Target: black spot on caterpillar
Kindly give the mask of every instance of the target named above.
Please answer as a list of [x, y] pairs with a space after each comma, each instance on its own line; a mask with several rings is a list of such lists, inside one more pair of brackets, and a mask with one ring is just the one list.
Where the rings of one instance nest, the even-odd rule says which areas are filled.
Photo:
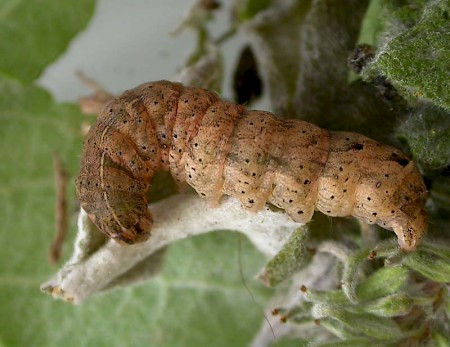
[[213, 205], [218, 203], [223, 195], [234, 196], [246, 208], [255, 212], [268, 202], [284, 210], [297, 223], [308, 223], [316, 209], [330, 216], [353, 216], [367, 223], [375, 223], [396, 233], [401, 248], [408, 251], [415, 249], [427, 227], [427, 219], [424, 207], [427, 191], [419, 171], [413, 162], [397, 149], [376, 142], [360, 134], [325, 130], [304, 121], [279, 119], [269, 112], [248, 110], [244, 107], [220, 99], [214, 92], [165, 81], [158, 81], [141, 85], [110, 101], [105, 107], [96, 124], [92, 126], [85, 140], [80, 172], [76, 180], [77, 195], [82, 207], [101, 231], [112, 238], [130, 244], [148, 239], [153, 220], [147, 209], [146, 191], [156, 171], [167, 170], [178, 181], [188, 183], [205, 199]]

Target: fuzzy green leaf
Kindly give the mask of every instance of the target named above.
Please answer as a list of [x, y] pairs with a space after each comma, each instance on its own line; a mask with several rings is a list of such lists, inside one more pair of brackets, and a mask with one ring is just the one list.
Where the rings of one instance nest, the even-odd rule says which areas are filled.
[[365, 311], [381, 317], [391, 317], [405, 315], [412, 309], [413, 301], [410, 296], [404, 293], [396, 293], [391, 295], [390, 295], [368, 303], [360, 306]]
[[341, 290], [337, 291], [318, 291], [309, 289], [305, 288], [307, 289], [302, 290], [305, 300], [309, 302], [329, 304], [332, 305], [349, 305], [349, 301], [348, 299]]
[[378, 69], [396, 85], [407, 91], [413, 96], [429, 99], [435, 104], [450, 110], [450, 83], [448, 72], [450, 61], [450, 41], [447, 39], [450, 31], [450, 22], [449, 18], [450, 4], [448, 0], [431, 1], [425, 8], [422, 18], [416, 25], [390, 40], [388, 44], [381, 49], [374, 62], [374, 66]]
[[450, 114], [441, 108], [428, 104], [424, 104], [414, 110], [412, 114], [399, 127], [397, 132], [399, 137], [408, 143], [414, 159], [418, 162], [423, 164], [426, 169], [440, 169], [450, 165]]
[[440, 257], [444, 259], [446, 261], [450, 262], [450, 247], [449, 245], [433, 242], [424, 242], [422, 246], [422, 250], [423, 250], [430, 253]]
[[356, 294], [358, 301], [365, 301], [383, 297], [390, 294], [394, 293], [404, 285], [409, 275], [409, 270], [405, 267], [398, 266], [394, 267], [384, 267], [378, 270], [357, 286]]
[[295, 230], [288, 241], [279, 253], [275, 255], [275, 257], [271, 259], [265, 267], [260, 277], [264, 283], [270, 286], [275, 286], [291, 276], [293, 274], [298, 271], [312, 258], [307, 248], [307, 243], [309, 236], [309, 229], [306, 225], [305, 227], [301, 227]]
[[354, 338], [361, 338], [360, 334], [350, 329], [344, 324], [337, 320], [329, 318], [325, 318], [320, 320], [320, 326], [324, 327], [334, 335], [338, 337], [343, 340], [348, 340], [353, 341]]
[[[405, 283], [409, 276], [409, 270], [405, 267], [398, 266], [394, 267], [383, 267], [375, 272], [364, 281], [357, 285], [355, 295], [357, 303], [385, 297], [398, 291]], [[306, 301], [334, 305], [348, 305], [351, 303], [342, 290], [322, 292], [306, 288], [303, 292], [303, 294]]]
[[0, 62], [0, 74], [16, 78], [28, 82], [35, 80], [49, 63], [55, 60], [67, 47], [74, 36], [86, 26], [94, 10], [95, 0], [79, 0], [75, 2], [68, 1], [52, 0], [29, 1], [25, 0], [4, 0], [0, 5], [0, 51], [2, 55]]
[[383, 15], [383, 7], [382, 0], [371, 0], [370, 3], [361, 25], [360, 36], [359, 34], [358, 43], [368, 44], [376, 46], [378, 43], [380, 33], [384, 31], [385, 24], [383, 20], [381, 20]]
[[409, 267], [413, 270], [418, 272], [422, 275], [434, 281], [441, 283], [445, 283], [450, 282], [450, 262], [448, 258], [443, 258], [433, 254], [420, 250], [413, 253], [406, 255], [403, 260], [404, 264]]
[[421, 18], [423, 14], [424, 8], [430, 1], [428, 0], [372, 0], [377, 1], [382, 5], [383, 9], [382, 18], [385, 22], [386, 31], [385, 35], [392, 37], [397, 35], [408, 29], [413, 28]]
[[438, 332], [434, 332], [433, 336], [433, 340], [435, 344], [436, 347], [448, 347], [450, 344], [450, 336], [447, 334]]
[[356, 291], [356, 274], [363, 262], [368, 259], [369, 251], [366, 249], [360, 249], [351, 254], [348, 258], [344, 264], [344, 269], [342, 277], [342, 289], [346, 296], [352, 302], [357, 302]]
[[237, 16], [238, 16], [241, 21], [249, 20], [260, 12], [267, 8], [270, 4], [272, 0], [246, 0], [243, 2], [239, 3]]
[[374, 337], [380, 339], [396, 339], [402, 337], [402, 333], [398, 326], [389, 318], [379, 317], [369, 314], [362, 314], [346, 311], [343, 307], [318, 304], [313, 307], [313, 316], [317, 318], [330, 317], [339, 321], [352, 330], [370, 337]]
[[[396, 266], [398, 267], [384, 267], [379, 269], [356, 287], [356, 298], [358, 302], [362, 302], [379, 298], [380, 300], [361, 305], [362, 308], [371, 307], [376, 311], [376, 307], [385, 305], [389, 305], [390, 298], [394, 299], [397, 294], [393, 294], [403, 286], [409, 276], [409, 270], [405, 267]], [[316, 303], [321, 303], [333, 305], [341, 305], [346, 306], [350, 305], [348, 298], [343, 291], [328, 291], [324, 292], [312, 290], [306, 288], [303, 292], [305, 300]], [[368, 312], [376, 313], [369, 310]], [[389, 310], [387, 306], [385, 310]]]
[[336, 341], [332, 342], [320, 343], [315, 344], [315, 343], [308, 345], [308, 347], [365, 347], [369, 346], [374, 347], [389, 347], [398, 345], [394, 343], [380, 342], [375, 342], [371, 339], [363, 339], [359, 338], [357, 339], [350, 339], [343, 341]]

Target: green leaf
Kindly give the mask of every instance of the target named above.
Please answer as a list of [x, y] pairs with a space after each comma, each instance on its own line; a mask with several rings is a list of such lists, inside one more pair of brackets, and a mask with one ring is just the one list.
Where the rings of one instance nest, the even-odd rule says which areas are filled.
[[244, 21], [250, 19], [265, 9], [271, 4], [272, 0], [245, 0], [244, 2], [239, 4], [238, 9], [238, 16], [241, 21]]
[[344, 263], [344, 269], [342, 277], [342, 289], [344, 293], [351, 302], [355, 303], [357, 302], [356, 291], [356, 277], [357, 272], [360, 268], [364, 261], [368, 259], [369, 253], [368, 249], [359, 249], [352, 253]]
[[354, 338], [360, 338], [360, 334], [350, 329], [345, 325], [339, 321], [334, 319], [329, 318], [325, 318], [320, 320], [320, 326], [324, 327], [334, 335], [339, 338], [343, 340], [348, 340], [353, 341]]
[[318, 318], [326, 317], [330, 317], [337, 320], [342, 323], [348, 328], [353, 331], [358, 332], [367, 336], [379, 339], [395, 339], [403, 337], [400, 329], [391, 319], [383, 317], [379, 317], [369, 314], [360, 314], [347, 311], [344, 307], [321, 304], [317, 304], [313, 309], [313, 315]]
[[[140, 325], [144, 327], [149, 327], [150, 345], [167, 346], [179, 345], [184, 346], [245, 346], [249, 343], [263, 320], [262, 309], [270, 291], [259, 284], [252, 276], [261, 265], [262, 257], [247, 240], [241, 246], [241, 261], [239, 265], [238, 244], [239, 234], [224, 232], [210, 234], [178, 242], [170, 246], [166, 256], [165, 268], [160, 276], [163, 286], [158, 292], [163, 302], [154, 302], [147, 307], [150, 311], [154, 309], [159, 311], [158, 323], [153, 326], [144, 320]], [[241, 265], [246, 283], [257, 300], [253, 301], [238, 273]], [[146, 305], [146, 300], [138, 299], [141, 305]]]
[[292, 338], [287, 337], [287, 338], [278, 339], [276, 343], [277, 344], [273, 344], [274, 346], [279, 347], [309, 347], [309, 345], [307, 341], [300, 338], [290, 337]]
[[[351, 52], [356, 46], [362, 20], [370, 1], [364, 0], [354, 2], [330, 0], [312, 1], [309, 10], [301, 27], [299, 51], [299, 65], [294, 98], [294, 105], [295, 115], [300, 118], [331, 130], [359, 130], [358, 123], [364, 123], [367, 117], [368, 109], [373, 108], [373, 90], [367, 90], [366, 86], [359, 83], [356, 87], [348, 84], [348, 58]], [[376, 109], [385, 108], [376, 101]], [[371, 129], [372, 127], [365, 124], [364, 129]], [[293, 75], [292, 71], [287, 78]]]
[[357, 286], [356, 295], [359, 301], [365, 301], [383, 297], [396, 292], [404, 285], [409, 276], [409, 271], [406, 267], [400, 266], [393, 267], [385, 267], [381, 268], [375, 272], [364, 281]]
[[[46, 260], [46, 248], [51, 240], [54, 227], [54, 198], [55, 194], [52, 159], [52, 153], [58, 152], [69, 173], [68, 181], [70, 224], [74, 224], [76, 206], [72, 178], [78, 169], [78, 159], [82, 142], [81, 133], [81, 124], [82, 118], [77, 106], [64, 104], [54, 104], [49, 94], [41, 88], [21, 85], [19, 82], [0, 78], [0, 135], [2, 164], [0, 170], [0, 179], [2, 183], [0, 217], [4, 232], [0, 234], [0, 239], [9, 247], [1, 255], [6, 257], [8, 265], [2, 268], [2, 274], [9, 276], [30, 275], [36, 280], [39, 274], [49, 270]], [[24, 263], [29, 263], [30, 267], [25, 270]]]
[[[262, 256], [247, 241], [242, 244], [241, 266], [247, 283], [257, 301], [253, 301], [242, 282], [239, 272], [237, 236], [231, 232], [213, 233], [174, 244], [167, 250], [165, 267], [161, 274], [142, 286], [121, 290], [94, 297], [78, 308], [53, 299], [39, 291], [39, 284], [47, 279], [56, 269], [47, 263], [47, 251], [53, 235], [54, 223], [54, 181], [52, 169], [52, 151], [59, 152], [71, 175], [68, 183], [70, 223], [74, 227], [77, 208], [74, 195], [73, 176], [78, 170], [82, 138], [80, 134], [82, 117], [76, 105], [56, 104], [44, 90], [33, 86], [24, 86], [16, 81], [0, 79], [0, 154], [2, 161], [0, 168], [1, 190], [0, 217], [1, 225], [0, 242], [5, 246], [0, 255], [1, 266], [0, 271], [0, 336], [6, 346], [129, 346], [144, 346], [205, 345], [224, 346], [248, 344], [263, 319], [261, 308], [270, 292], [251, 277], [263, 264]], [[74, 231], [71, 227], [71, 239]]]
[[[384, 267], [380, 269], [355, 288], [358, 300], [365, 301], [356, 305], [352, 305], [342, 290], [336, 291], [317, 291], [302, 287], [302, 292], [306, 301], [326, 305], [323, 307], [338, 307], [347, 309], [355, 313], [362, 313], [367, 312], [382, 317], [390, 317], [407, 314], [410, 311], [413, 301], [407, 293], [395, 292], [404, 285], [409, 273], [408, 268], [399, 266], [388, 268]], [[326, 329], [328, 329], [341, 338], [348, 338], [348, 327], [334, 324]], [[368, 300], [378, 298], [379, 299], [367, 302]]]
[[386, 31], [385, 35], [391, 36], [395, 36], [408, 29], [412, 28], [422, 17], [424, 8], [431, 0], [374, 0], [380, 2], [383, 7], [382, 19], [385, 23]]
[[275, 255], [264, 268], [263, 272], [260, 276], [261, 280], [266, 284], [270, 286], [275, 286], [288, 278], [298, 271], [312, 258], [307, 248], [307, 243], [309, 236], [309, 231], [308, 227], [300, 227], [294, 231], [288, 241], [281, 250], [280, 252]]
[[450, 282], [450, 262], [448, 258], [443, 258], [433, 254], [423, 251], [419, 250], [415, 252], [407, 255], [402, 259], [404, 264], [409, 267], [413, 270], [418, 272], [422, 275], [436, 282], [443, 283]]
[[302, 287], [301, 290], [304, 295], [305, 300], [309, 302], [329, 304], [332, 305], [342, 305], [346, 306], [351, 304], [348, 299], [344, 294], [342, 290], [328, 291], [318, 291]]
[[350, 339], [343, 341], [338, 341], [322, 343], [312, 344], [308, 345], [308, 347], [365, 347], [369, 346], [374, 347], [389, 347], [398, 345], [394, 343], [380, 342], [374, 342], [373, 340], [369, 339], [363, 339], [360, 338], [356, 339]]
[[433, 208], [430, 212], [430, 216], [431, 222], [429, 226], [429, 238], [434, 240], [434, 245], [439, 244], [448, 249], [449, 248], [450, 230], [449, 226], [450, 222], [450, 177], [447, 175], [440, 175], [434, 180], [430, 191], [430, 195]]
[[423, 243], [422, 248], [425, 251], [440, 257], [449, 262], [450, 262], [450, 249], [449, 245], [439, 243], [435, 242], [429, 242], [427, 241]]
[[410, 296], [405, 293], [397, 293], [390, 295], [368, 303], [361, 305], [363, 310], [365, 311], [381, 317], [391, 317], [405, 315], [410, 312], [413, 304], [413, 301]]
[[450, 345], [450, 338], [448, 335], [448, 334], [438, 332], [434, 332], [433, 335], [433, 339], [436, 345], [436, 347], [446, 347]]
[[418, 23], [392, 39], [381, 49], [374, 62], [374, 66], [378, 69], [394, 83], [415, 97], [430, 99], [435, 104], [450, 110], [450, 81], [448, 77], [448, 67], [450, 63], [450, 42], [447, 38], [450, 28], [450, 22], [449, 18], [450, 4], [448, 0], [431, 1], [425, 8], [422, 17]]
[[399, 126], [397, 131], [400, 138], [407, 142], [409, 146], [414, 159], [418, 162], [424, 165], [426, 169], [433, 170], [440, 169], [450, 165], [450, 114], [443, 109], [428, 103], [422, 105], [414, 110], [412, 114]]
[[55, 60], [67, 47], [73, 37], [86, 26], [94, 10], [95, 0], [80, 0], [76, 1], [58, 0], [39, 0], [35, 1], [21, 0], [3, 0], [0, 4], [0, 51], [2, 55], [0, 62], [0, 74], [12, 77], [29, 82], [35, 80], [49, 63]]
[[382, 19], [383, 13], [383, 0], [371, 0], [363, 20], [361, 24], [361, 28], [358, 40], [358, 43], [361, 43], [373, 45], [377, 45], [380, 33], [383, 31], [385, 24]]

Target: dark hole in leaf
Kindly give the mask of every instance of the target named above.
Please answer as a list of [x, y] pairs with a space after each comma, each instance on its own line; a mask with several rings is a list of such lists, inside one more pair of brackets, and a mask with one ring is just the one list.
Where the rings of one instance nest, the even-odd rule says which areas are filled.
[[247, 104], [261, 96], [263, 88], [261, 79], [259, 75], [256, 59], [250, 46], [248, 45], [243, 48], [233, 76], [233, 88], [236, 102], [240, 104]]

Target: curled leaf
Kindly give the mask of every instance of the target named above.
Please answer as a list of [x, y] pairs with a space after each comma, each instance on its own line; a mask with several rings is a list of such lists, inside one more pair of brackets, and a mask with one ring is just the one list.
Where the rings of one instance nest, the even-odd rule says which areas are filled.
[[[151, 209], [155, 219], [155, 225], [152, 231], [152, 236], [145, 242], [137, 245], [124, 247], [113, 241], [109, 241], [104, 244], [98, 242], [94, 228], [85, 212], [81, 211], [79, 219], [79, 233], [74, 254], [69, 262], [49, 281], [40, 288], [53, 296], [76, 304], [80, 303], [98, 292], [123, 284], [125, 279], [127, 284], [147, 279], [149, 275], [156, 274], [160, 265], [157, 261], [146, 261], [158, 251], [167, 245], [177, 240], [215, 230], [239, 230], [248, 236], [262, 252], [271, 256], [278, 252], [289, 237], [296, 225], [284, 213], [274, 212], [267, 208], [255, 214], [250, 214], [242, 208], [239, 202], [233, 199], [227, 199], [216, 209], [207, 208], [206, 203], [197, 196], [189, 194], [182, 194], [173, 196], [151, 205]], [[149, 268], [145, 271], [136, 271], [149, 264], [157, 266]]]

